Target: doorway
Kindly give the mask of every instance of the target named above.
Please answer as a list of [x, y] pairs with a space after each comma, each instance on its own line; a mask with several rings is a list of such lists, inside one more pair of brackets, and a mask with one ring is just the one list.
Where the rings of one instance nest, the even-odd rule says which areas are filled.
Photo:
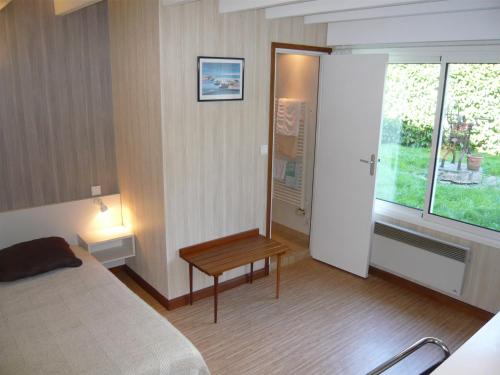
[[[332, 55], [330, 49], [304, 46], [273, 44], [271, 59], [271, 79], [269, 123], [269, 139], [266, 236], [274, 238], [318, 260], [362, 277], [367, 277], [369, 264], [371, 237], [373, 230], [373, 214], [376, 168], [382, 111], [385, 74], [388, 58], [387, 54], [373, 54], [367, 55], [345, 54]], [[292, 85], [300, 82], [296, 63], [284, 70], [289, 73], [284, 75], [279, 71], [281, 55], [293, 55], [320, 56], [319, 76], [307, 85], [316, 85], [316, 108], [308, 109], [303, 87], [292, 94], [300, 97], [288, 97], [288, 93], [279, 91], [283, 77], [290, 78]], [[278, 200], [284, 201], [275, 188], [279, 181], [289, 189], [302, 190], [294, 196], [293, 208], [286, 215], [288, 223], [274, 223], [274, 229], [286, 229], [277, 234], [272, 229], [274, 220], [281, 220], [273, 208], [279, 206]], [[304, 123], [304, 138], [307, 134], [307, 113], [316, 112], [315, 137], [313, 160], [306, 160], [307, 152], [300, 156], [300, 124]], [[289, 241], [298, 235], [304, 239], [305, 246]], [[313, 177], [307, 177], [307, 165], [313, 163]], [[295, 216], [302, 216], [303, 233], [300, 226], [294, 227], [301, 220]], [[293, 57], [285, 57], [282, 62], [293, 61]], [[313, 186], [308, 196], [307, 188], [308, 183]], [[292, 263], [295, 254], [289, 253]]]
[[288, 244], [292, 251], [287, 258], [289, 263], [309, 255], [309, 238], [312, 206], [313, 176], [317, 119], [319, 78], [320, 68], [320, 55], [333, 52], [329, 48], [273, 43], [271, 61], [271, 79], [269, 125], [268, 183], [266, 235]]

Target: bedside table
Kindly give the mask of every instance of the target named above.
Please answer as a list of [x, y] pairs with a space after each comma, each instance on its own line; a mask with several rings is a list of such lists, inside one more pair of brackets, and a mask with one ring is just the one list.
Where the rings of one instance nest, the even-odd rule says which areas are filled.
[[131, 257], [135, 256], [135, 242], [133, 233], [129, 228], [122, 226], [115, 227], [78, 234], [78, 244], [92, 255], [104, 265]]

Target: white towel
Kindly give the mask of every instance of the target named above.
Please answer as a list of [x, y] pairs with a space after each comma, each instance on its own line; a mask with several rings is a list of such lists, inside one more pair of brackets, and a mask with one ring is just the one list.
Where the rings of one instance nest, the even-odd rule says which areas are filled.
[[287, 167], [287, 161], [282, 159], [276, 158], [275, 158], [273, 162], [273, 177], [278, 180], [283, 181], [285, 180], [285, 176]]
[[303, 103], [302, 101], [294, 99], [283, 98], [279, 98], [278, 103], [276, 126], [276, 133], [278, 134], [297, 137], [299, 133], [299, 126], [301, 115], [301, 107]]

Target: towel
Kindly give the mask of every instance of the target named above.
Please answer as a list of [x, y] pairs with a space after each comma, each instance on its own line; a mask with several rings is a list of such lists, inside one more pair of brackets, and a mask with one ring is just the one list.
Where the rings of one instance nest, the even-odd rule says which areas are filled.
[[296, 158], [297, 154], [298, 142], [298, 137], [279, 134], [276, 134], [276, 138], [275, 143], [277, 153], [287, 158], [292, 159]]
[[293, 136], [297, 137], [299, 133], [299, 126], [301, 115], [301, 107], [303, 103], [302, 101], [294, 99], [282, 98], [278, 98], [278, 104], [276, 122], [276, 133], [279, 134], [289, 136]]
[[299, 183], [298, 179], [299, 169], [299, 163], [295, 161], [289, 161], [287, 164], [286, 168], [285, 177], [285, 185], [290, 188], [297, 189], [299, 189]]
[[283, 181], [285, 180], [285, 176], [287, 165], [287, 161], [282, 159], [276, 158], [275, 158], [273, 162], [273, 177], [278, 180]]

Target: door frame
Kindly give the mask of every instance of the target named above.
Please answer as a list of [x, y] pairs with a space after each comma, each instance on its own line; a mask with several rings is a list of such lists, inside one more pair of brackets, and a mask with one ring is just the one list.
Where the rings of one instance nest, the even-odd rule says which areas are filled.
[[333, 48], [306, 45], [272, 42], [271, 47], [270, 88], [269, 107], [269, 118], [268, 141], [268, 155], [267, 178], [267, 192], [266, 215], [266, 237], [271, 239], [272, 189], [273, 162], [274, 130], [274, 115], [276, 66], [276, 55], [279, 50], [283, 50], [290, 51], [290, 54], [304, 52], [311, 52], [316, 54], [319, 56], [325, 54], [329, 55], [333, 52]]

